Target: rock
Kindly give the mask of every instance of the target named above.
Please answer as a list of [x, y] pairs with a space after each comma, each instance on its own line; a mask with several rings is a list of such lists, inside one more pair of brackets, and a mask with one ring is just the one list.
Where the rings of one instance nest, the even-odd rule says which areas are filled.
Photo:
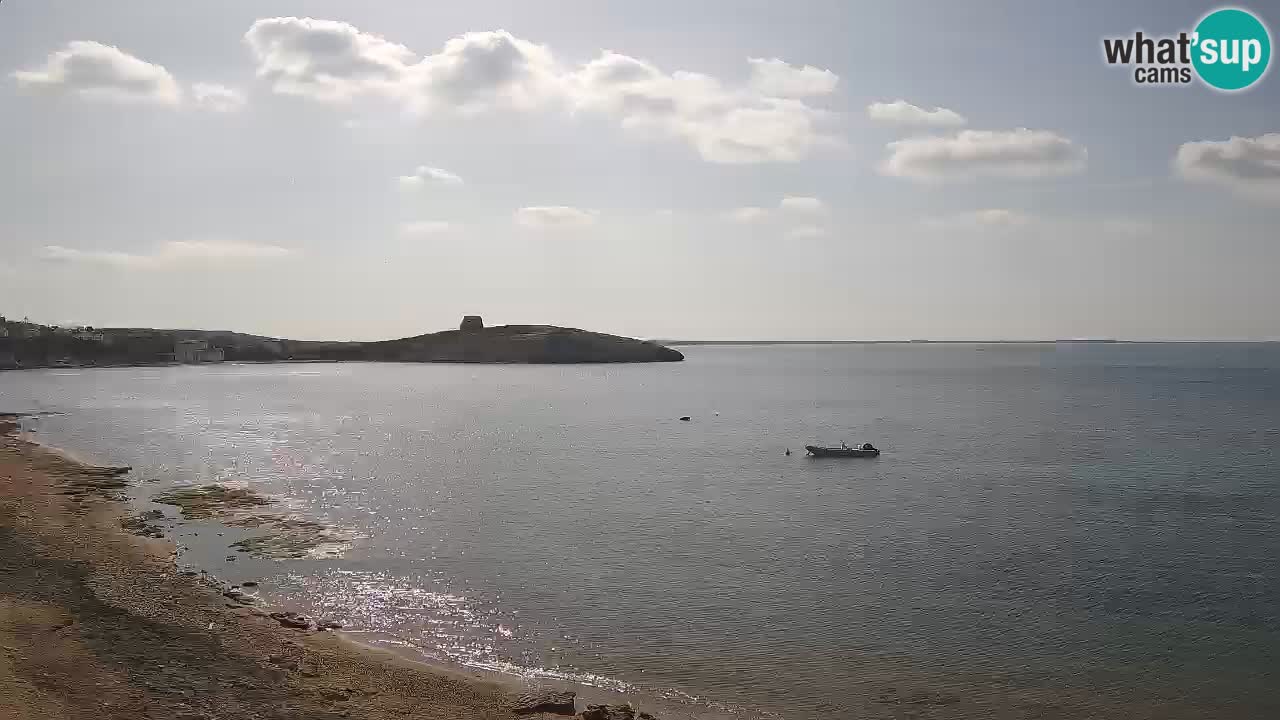
[[335, 630], [342, 629], [343, 625], [337, 621], [329, 620], [317, 622], [316, 627], [317, 630]]
[[310, 629], [311, 625], [311, 621], [306, 617], [290, 611], [291, 612], [274, 612], [269, 615], [282, 625], [288, 627], [302, 629]]
[[234, 562], [237, 558], [233, 555], [227, 555], [225, 559], [226, 562]]
[[245, 581], [241, 583], [242, 588], [243, 587], [249, 588], [258, 586], [258, 583], [255, 581]]
[[679, 418], [679, 420], [684, 421], [690, 421], [692, 417], [688, 416], [683, 416]]
[[647, 720], [655, 720], [652, 715], [645, 713], [638, 713], [632, 704], [609, 705], [605, 704], [599, 705], [588, 705], [586, 710], [578, 715], [579, 720], [634, 720], [638, 717]]
[[542, 713], [550, 713], [566, 715], [572, 715], [576, 712], [575, 703], [576, 693], [572, 691], [552, 690], [541, 690], [524, 693], [518, 696], [512, 707], [513, 712], [519, 714]]
[[256, 598], [250, 595], [244, 593], [237, 589], [232, 588], [223, 592], [223, 596], [233, 600], [238, 603], [245, 605], [250, 605], [256, 602]]

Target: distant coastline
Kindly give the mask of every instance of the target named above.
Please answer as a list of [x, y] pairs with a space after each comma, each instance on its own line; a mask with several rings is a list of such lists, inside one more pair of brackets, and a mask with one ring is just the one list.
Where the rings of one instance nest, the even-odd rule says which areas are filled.
[[652, 341], [667, 346], [760, 346], [783, 345], [990, 345], [1048, 345], [1081, 344], [1269, 344], [1280, 343], [1280, 340], [1136, 340], [1114, 339], [1058, 339], [1036, 340], [924, 340], [920, 339], [904, 340], [673, 340], [662, 339]]
[[143, 366], [232, 362], [335, 362], [339, 361], [545, 364], [674, 362], [685, 359], [679, 351], [648, 341], [573, 328], [545, 325], [511, 325], [486, 327], [478, 316], [467, 316], [458, 329], [389, 340], [367, 342], [301, 341], [221, 331], [46, 326], [26, 321], [8, 321], [0, 316], [0, 369]]

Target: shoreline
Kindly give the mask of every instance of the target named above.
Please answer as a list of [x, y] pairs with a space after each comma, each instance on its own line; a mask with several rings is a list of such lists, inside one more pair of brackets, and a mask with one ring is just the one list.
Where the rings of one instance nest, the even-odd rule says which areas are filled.
[[[17, 416], [0, 414], [0, 716], [7, 718], [245, 718], [512, 718], [513, 694], [529, 686], [413, 659], [398, 652], [326, 630], [286, 628], [261, 608], [230, 601], [218, 583], [177, 567], [174, 540], [141, 537], [121, 526], [129, 518], [119, 471], [95, 467], [21, 436]], [[593, 702], [622, 702], [603, 693]], [[560, 690], [564, 687], [534, 683], [534, 687]], [[533, 718], [558, 717], [534, 712]]]

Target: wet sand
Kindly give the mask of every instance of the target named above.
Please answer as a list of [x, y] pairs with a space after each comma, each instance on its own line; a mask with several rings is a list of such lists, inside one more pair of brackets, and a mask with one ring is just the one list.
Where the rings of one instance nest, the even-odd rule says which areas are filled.
[[357, 647], [329, 631], [287, 629], [260, 610], [228, 601], [216, 586], [176, 570], [170, 541], [138, 537], [121, 529], [124, 506], [116, 501], [122, 480], [18, 437], [14, 421], [0, 417], [0, 718], [16, 720], [55, 718], [273, 719], [296, 718], [512, 718], [509, 693], [499, 685], [404, 660], [391, 654]]

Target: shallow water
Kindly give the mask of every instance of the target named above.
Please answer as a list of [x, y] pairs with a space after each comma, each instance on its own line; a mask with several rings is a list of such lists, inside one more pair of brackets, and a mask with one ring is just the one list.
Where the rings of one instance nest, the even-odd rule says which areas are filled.
[[[142, 498], [179, 482], [240, 482], [358, 538], [342, 555], [283, 562], [225, 557], [244, 532], [198, 523], [178, 529], [186, 558], [233, 578], [264, 578], [263, 593], [456, 662], [803, 719], [895, 710], [874, 700], [925, 690], [962, 699], [961, 705], [920, 705], [939, 717], [1002, 693], [1196, 705], [1224, 717], [1280, 717], [1280, 524], [1280, 345], [1046, 345], [688, 347], [685, 363], [629, 366], [251, 365], [0, 373], [0, 410], [66, 410], [28, 423], [48, 442], [101, 460], [134, 465]], [[803, 456], [803, 444], [874, 441], [885, 453], [877, 460], [816, 460]]]

